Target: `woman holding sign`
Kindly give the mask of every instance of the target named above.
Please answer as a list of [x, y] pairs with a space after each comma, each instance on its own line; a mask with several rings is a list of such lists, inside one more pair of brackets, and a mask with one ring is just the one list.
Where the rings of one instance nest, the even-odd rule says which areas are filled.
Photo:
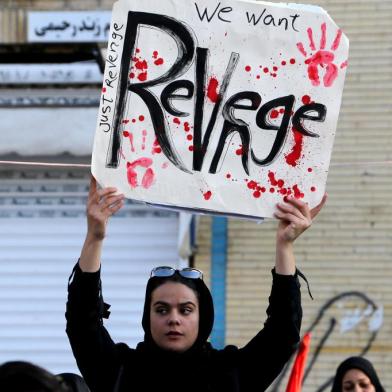
[[123, 205], [123, 195], [116, 195], [116, 188], [97, 189], [96, 181], [92, 178], [87, 207], [88, 230], [80, 258], [70, 278], [66, 317], [67, 321], [67, 333], [80, 370], [92, 392], [131, 391], [166, 391], [229, 392], [262, 391], [268, 387], [279, 373], [299, 343], [302, 314], [298, 276], [293, 253], [293, 241], [311, 225], [313, 218], [318, 214], [326, 200], [326, 195], [319, 205], [312, 210], [303, 202], [294, 198], [288, 198], [286, 202], [277, 205], [276, 216], [280, 221], [277, 230], [275, 267], [272, 272], [273, 281], [266, 321], [262, 330], [242, 348], [228, 346], [221, 350], [214, 349], [207, 340], [212, 329], [214, 314], [211, 294], [204, 282], [201, 271], [191, 268], [179, 270], [164, 266], [152, 269], [147, 285], [142, 324], [145, 334], [144, 340], [133, 349], [122, 343], [116, 345], [103, 325], [102, 319], [107, 315], [108, 306], [103, 302], [101, 290], [100, 271], [101, 250], [109, 217], [118, 211]]

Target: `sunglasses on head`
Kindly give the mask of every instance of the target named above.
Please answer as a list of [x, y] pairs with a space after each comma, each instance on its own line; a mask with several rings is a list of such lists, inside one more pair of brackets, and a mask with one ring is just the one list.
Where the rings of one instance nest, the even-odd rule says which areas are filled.
[[192, 279], [203, 279], [203, 275], [202, 271], [199, 270], [194, 268], [184, 268], [179, 270], [169, 266], [161, 266], [154, 268], [151, 272], [150, 277], [170, 277], [177, 273], [183, 277], [185, 278]]

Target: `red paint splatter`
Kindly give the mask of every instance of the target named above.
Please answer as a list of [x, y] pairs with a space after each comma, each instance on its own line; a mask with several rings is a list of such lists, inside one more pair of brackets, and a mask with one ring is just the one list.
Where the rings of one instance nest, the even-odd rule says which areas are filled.
[[252, 180], [248, 182], [247, 187], [250, 189], [255, 190], [257, 186], [257, 182], [256, 182]]
[[133, 118], [132, 121], [132, 123], [135, 123], [136, 121], [137, 120]]
[[293, 146], [291, 151], [289, 154], [285, 155], [286, 163], [294, 167], [297, 166], [298, 162], [302, 155], [303, 141], [303, 135], [299, 132], [294, 129], [293, 128], [294, 142], [294, 146]]
[[193, 138], [194, 137], [190, 134], [188, 134], [186, 138], [187, 138], [187, 140], [191, 141]]
[[211, 198], [212, 194], [212, 192], [210, 191], [208, 191], [204, 193], [203, 196], [205, 200], [209, 200]]
[[156, 51], [153, 51], [153, 58], [156, 59], [157, 59], [158, 55], [158, 51], [154, 50]]
[[271, 188], [269, 189], [270, 193], [274, 193], [275, 192], [275, 188]]
[[308, 95], [304, 95], [302, 98], [302, 103], [305, 104], [309, 104], [311, 101], [311, 97]]
[[136, 48], [136, 53], [140, 53], [140, 49], [138, 48]]
[[256, 198], [260, 198], [261, 194], [260, 191], [255, 191], [254, 193], [253, 191], [253, 196]]
[[178, 125], [182, 124], [181, 123], [179, 118], [175, 117], [173, 120], [173, 124], [174, 123]]
[[298, 198], [302, 198], [304, 197], [304, 193], [301, 192], [300, 189], [299, 189], [297, 184], [296, 183], [293, 187], [294, 195], [295, 198], [300, 199]]
[[158, 154], [162, 152], [162, 150], [157, 139], [156, 137], [152, 147], [152, 154], [154, 154], [158, 153]]
[[227, 179], [230, 179], [231, 178], [231, 174], [229, 173], [227, 173], [226, 176]]
[[279, 116], [279, 112], [278, 111], [274, 109], [274, 110], [271, 111], [270, 115], [271, 119], [272, 117], [273, 119], [278, 117]]
[[348, 61], [347, 60], [345, 61], [340, 65], [340, 69], [342, 69], [348, 66]]
[[127, 131], [123, 131], [123, 136], [125, 137], [129, 137], [129, 132]]
[[159, 58], [155, 60], [154, 63], [154, 64], [158, 66], [163, 64], [164, 63], [164, 59], [163, 58]]
[[278, 182], [275, 177], [275, 173], [274, 173], [270, 171], [268, 173], [268, 177], [271, 184], [271, 185], [275, 186], [278, 185]]
[[184, 128], [185, 132], [191, 131], [190, 130], [189, 122], [184, 122]]
[[268, 67], [264, 67], [263, 70], [264, 73], [268, 73], [269, 71]]
[[103, 94], [104, 93], [106, 92], [106, 88], [104, 86], [102, 89]]
[[190, 151], [193, 151], [194, 150], [194, 146], [192, 145], [188, 147], [189, 152]]
[[256, 78], [259, 79], [262, 77], [259, 75], [257, 75]]
[[282, 66], [285, 66], [287, 64], [286, 61], [283, 60], [281, 63]]
[[290, 59], [290, 64], [295, 64], [296, 62], [297, 61], [293, 58]]
[[123, 120], [122, 121], [123, 124], [128, 124], [129, 123], [129, 119], [125, 119]]
[[240, 149], [239, 147], [236, 151], [236, 155], [243, 155], [244, 151], [243, 152], [243, 147], [241, 144]]
[[145, 117], [142, 115], [139, 116], [139, 121], [142, 121], [140, 122], [144, 121]]
[[145, 81], [147, 78], [147, 72], [143, 72], [138, 75], [138, 79], [141, 81]]
[[251, 70], [251, 66], [247, 65], [245, 68], [245, 71], [250, 72]]
[[313, 186], [309, 189], [311, 189], [311, 192], [315, 192], [316, 191], [316, 187]]
[[132, 71], [129, 75], [129, 78], [133, 79], [134, 77], [135, 79], [135, 75]]
[[314, 170], [312, 168], [308, 168], [307, 170], [308, 172], [312, 172]]
[[217, 90], [219, 83], [217, 79], [213, 77], [211, 77], [207, 88], [207, 96], [213, 103], [217, 102], [219, 95], [217, 91]]
[[274, 72], [278, 71], [278, 67], [277, 66], [273, 66], [273, 71], [276, 71]]
[[135, 68], [139, 70], [143, 70], [148, 69], [148, 65], [146, 60], [142, 60], [138, 59], [137, 60], [135, 63]]

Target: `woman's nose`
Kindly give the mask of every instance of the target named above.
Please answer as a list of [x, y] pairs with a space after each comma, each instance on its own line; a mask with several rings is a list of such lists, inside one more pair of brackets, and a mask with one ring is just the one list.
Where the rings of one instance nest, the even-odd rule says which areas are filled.
[[168, 323], [171, 325], [180, 324], [180, 318], [178, 312], [172, 311], [174, 312], [171, 312], [168, 319]]

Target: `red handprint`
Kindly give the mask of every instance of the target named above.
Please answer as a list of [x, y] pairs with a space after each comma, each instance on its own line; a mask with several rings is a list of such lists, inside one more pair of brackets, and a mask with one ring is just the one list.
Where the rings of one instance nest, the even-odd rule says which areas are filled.
[[[127, 178], [129, 185], [133, 188], [140, 186], [146, 189], [150, 188], [155, 183], [155, 173], [152, 167], [153, 163], [153, 159], [145, 156], [126, 163], [127, 173]], [[134, 143], [134, 133], [136, 133], [136, 137], [140, 138], [140, 132], [141, 134], [141, 142], [139, 146], [143, 152], [146, 148], [146, 141], [148, 134], [147, 129], [137, 130], [137, 129], [133, 132], [126, 130], [123, 131], [123, 137], [129, 139], [132, 154], [136, 152], [136, 149]], [[161, 149], [156, 137], [152, 145], [150, 153], [152, 155], [161, 153]], [[143, 115], [139, 115], [138, 119], [141, 123], [145, 119]], [[139, 185], [138, 176], [138, 173], [143, 176]], [[128, 124], [130, 120], [123, 120], [123, 124]], [[132, 119], [132, 123], [136, 124], [137, 118]], [[122, 151], [121, 151], [124, 159], [126, 159]]]
[[[310, 56], [304, 61], [308, 66], [308, 76], [313, 86], [319, 86], [320, 84], [319, 67], [324, 68], [325, 66], [325, 73], [323, 77], [323, 83], [325, 87], [331, 87], [338, 75], [338, 66], [334, 62], [335, 56], [333, 52], [337, 50], [339, 46], [342, 33], [342, 30], [338, 29], [334, 40], [329, 51], [325, 50], [326, 44], [326, 23], [321, 24], [321, 32], [320, 49], [316, 51], [316, 53], [310, 53]], [[309, 39], [309, 46], [312, 51], [317, 50], [313, 39], [313, 32], [311, 28], [308, 28], [307, 31]], [[306, 57], [308, 56], [307, 52], [305, 51], [303, 42], [297, 43], [297, 47], [302, 54]], [[340, 68], [344, 68], [347, 64], [346, 60], [340, 66]]]

